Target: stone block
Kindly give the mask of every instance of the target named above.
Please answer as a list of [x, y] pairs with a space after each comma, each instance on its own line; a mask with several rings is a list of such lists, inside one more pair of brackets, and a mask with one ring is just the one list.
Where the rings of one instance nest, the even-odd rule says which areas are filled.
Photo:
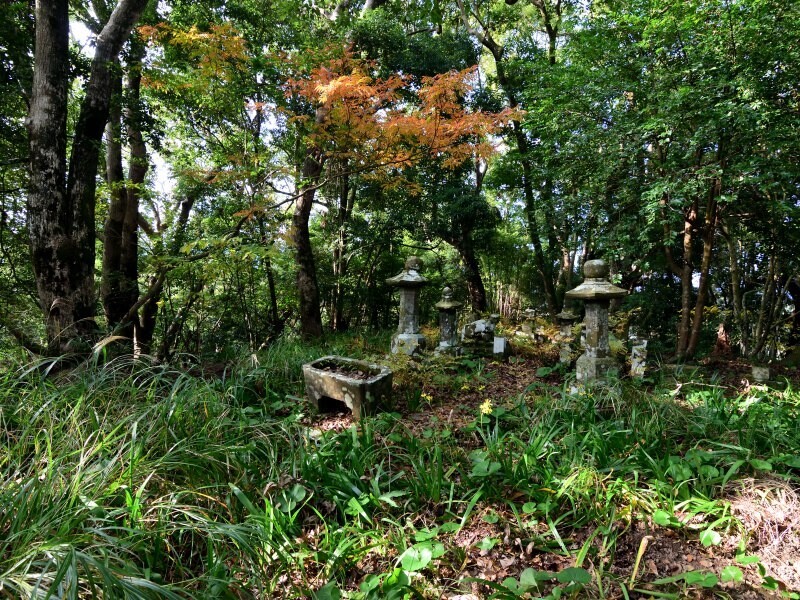
[[373, 413], [379, 404], [390, 400], [392, 388], [392, 371], [387, 367], [376, 364], [340, 356], [325, 356], [310, 363], [304, 364], [302, 368], [304, 377], [307, 397], [321, 413], [330, 410], [331, 400], [341, 402], [351, 410], [354, 419], [359, 419], [364, 415]]

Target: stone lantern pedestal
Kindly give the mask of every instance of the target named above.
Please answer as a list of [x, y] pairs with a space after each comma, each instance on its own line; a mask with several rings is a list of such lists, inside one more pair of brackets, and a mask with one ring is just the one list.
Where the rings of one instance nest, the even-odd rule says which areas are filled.
[[449, 286], [445, 286], [442, 293], [442, 300], [435, 305], [439, 312], [440, 340], [436, 352], [440, 353], [444, 352], [459, 353], [457, 323], [457, 312], [463, 303], [452, 300], [452, 290]]
[[423, 265], [422, 260], [415, 256], [410, 256], [405, 263], [404, 270], [397, 275], [385, 280], [388, 285], [399, 288], [400, 302], [398, 331], [392, 339], [392, 354], [403, 353], [412, 355], [425, 347], [425, 336], [419, 333], [419, 291], [421, 287], [427, 284], [427, 280], [419, 273]]
[[607, 278], [609, 274], [608, 265], [602, 260], [591, 260], [584, 264], [584, 282], [574, 289], [566, 293], [565, 298], [573, 300], [584, 300], [585, 316], [584, 322], [586, 331], [584, 354], [576, 362], [576, 376], [578, 385], [586, 385], [596, 380], [605, 378], [609, 375], [618, 373], [617, 361], [611, 356], [609, 342], [608, 308], [612, 299], [627, 296], [627, 291], [612, 284]]

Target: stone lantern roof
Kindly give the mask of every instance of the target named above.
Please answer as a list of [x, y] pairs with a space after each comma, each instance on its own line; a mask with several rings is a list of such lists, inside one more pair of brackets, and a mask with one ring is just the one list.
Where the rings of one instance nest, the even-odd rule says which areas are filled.
[[449, 310], [456, 310], [462, 306], [461, 302], [452, 300], [452, 290], [449, 286], [445, 286], [442, 293], [442, 299], [435, 306], [437, 309], [446, 311]]
[[628, 295], [628, 291], [612, 284], [607, 278], [609, 274], [609, 268], [606, 262], [602, 260], [590, 260], [585, 263], [583, 269], [585, 279], [583, 283], [565, 294], [566, 298], [571, 299], [595, 301], [610, 300], [616, 298], [620, 298]]
[[555, 316], [560, 321], [570, 323], [578, 320], [579, 316], [572, 312], [567, 310], [563, 310]]
[[418, 257], [414, 256], [410, 256], [405, 260], [404, 270], [397, 275], [386, 279], [386, 283], [391, 286], [402, 288], [418, 288], [427, 284], [427, 279], [422, 276], [419, 272], [423, 266], [422, 260]]

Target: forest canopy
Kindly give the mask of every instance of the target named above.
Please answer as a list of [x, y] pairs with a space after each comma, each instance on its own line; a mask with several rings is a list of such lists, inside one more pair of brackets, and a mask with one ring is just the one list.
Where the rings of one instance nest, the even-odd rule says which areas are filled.
[[446, 283], [472, 310], [516, 320], [527, 307], [551, 318], [565, 307], [564, 293], [579, 283], [584, 261], [604, 257], [616, 284], [632, 292], [620, 306], [663, 353], [685, 360], [717, 351], [763, 360], [790, 357], [800, 338], [799, 188], [800, 178], [800, 7], [790, 0], [586, 1], [567, 0], [301, 2], [96, 0], [85, 4], [51, 0], [35, 4], [7, 1], [0, 9], [0, 190], [0, 344], [46, 355], [85, 353], [100, 344], [165, 360], [176, 353], [203, 355], [262, 350], [284, 335], [318, 338], [326, 331], [390, 328], [396, 308], [386, 278], [397, 273], [410, 253], [423, 256], [432, 285], [423, 295], [423, 316], [433, 322], [433, 305]]

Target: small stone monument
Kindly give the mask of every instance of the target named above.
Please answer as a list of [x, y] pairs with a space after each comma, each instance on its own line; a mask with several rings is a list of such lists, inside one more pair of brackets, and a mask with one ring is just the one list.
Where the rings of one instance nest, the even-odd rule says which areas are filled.
[[571, 346], [573, 339], [572, 330], [573, 324], [580, 318], [575, 314], [567, 310], [564, 310], [555, 316], [559, 325], [559, 334], [558, 338], [560, 347], [559, 362], [565, 364], [570, 362], [571, 356]]
[[633, 378], [643, 378], [646, 372], [647, 348], [648, 340], [640, 335], [635, 329], [631, 328], [629, 332], [629, 339], [631, 346], [631, 359], [630, 376]]
[[392, 341], [391, 352], [395, 354], [402, 352], [409, 355], [413, 355], [425, 347], [425, 337], [419, 333], [419, 291], [421, 287], [427, 284], [427, 280], [419, 273], [423, 265], [421, 259], [415, 256], [409, 256], [405, 263], [404, 270], [397, 275], [385, 280], [388, 285], [399, 288], [400, 292], [399, 323], [397, 332]]
[[582, 284], [566, 293], [565, 298], [573, 300], [584, 300], [585, 316], [584, 323], [586, 328], [585, 351], [578, 360], [576, 366], [576, 376], [578, 385], [585, 385], [593, 381], [618, 372], [617, 364], [614, 358], [610, 355], [608, 311], [611, 300], [627, 296], [627, 291], [614, 285], [608, 280], [609, 270], [607, 263], [602, 260], [589, 260], [583, 266], [585, 280]]
[[436, 352], [445, 352], [458, 353], [457, 311], [463, 304], [452, 299], [453, 294], [452, 289], [448, 286], [444, 286], [442, 293], [442, 300], [435, 305], [439, 312], [440, 340]]
[[517, 335], [519, 335], [532, 338], [534, 334], [536, 311], [532, 308], [527, 308], [523, 313], [523, 322], [521, 328], [521, 332], [517, 332]]
[[493, 314], [487, 319], [478, 319], [468, 323], [462, 328], [461, 337], [463, 342], [493, 342], [496, 325], [499, 320], [499, 315]]
[[510, 345], [505, 337], [499, 336], [494, 336], [493, 341], [493, 357], [497, 360], [503, 360], [511, 353], [511, 349]]

